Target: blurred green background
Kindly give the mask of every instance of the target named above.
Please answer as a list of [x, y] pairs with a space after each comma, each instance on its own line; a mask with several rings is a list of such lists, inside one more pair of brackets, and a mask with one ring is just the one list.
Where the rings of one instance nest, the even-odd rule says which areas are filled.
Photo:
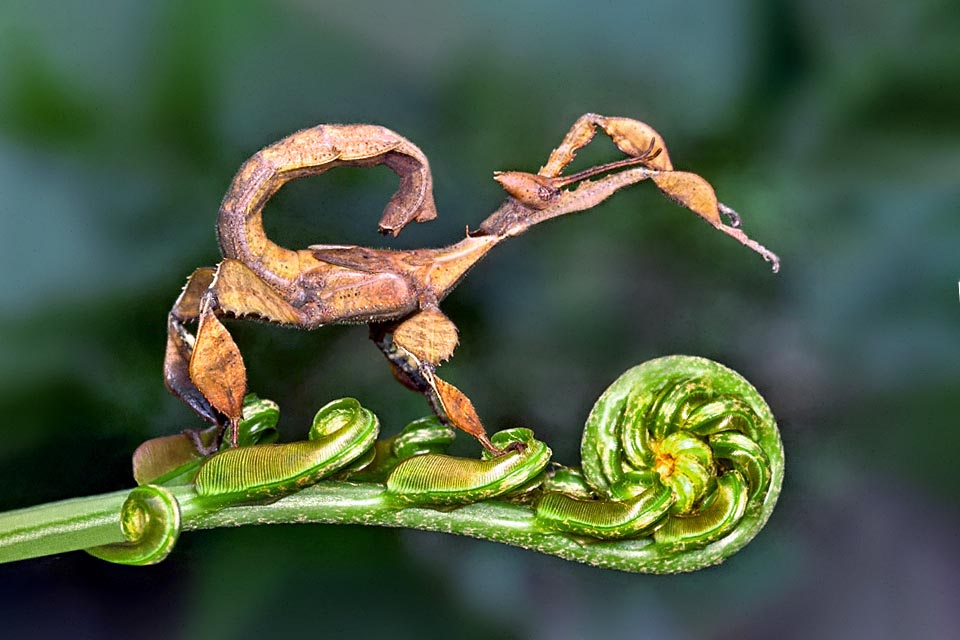
[[[620, 194], [600, 208], [537, 228], [489, 256], [444, 304], [461, 329], [461, 347], [444, 374], [470, 395], [490, 428], [531, 425], [564, 462], [576, 463], [581, 425], [595, 398], [622, 370], [651, 357], [682, 352], [719, 359], [755, 382], [779, 418], [789, 464], [782, 499], [765, 531], [723, 566], [673, 578], [617, 574], [478, 541], [417, 532], [311, 526], [250, 528], [186, 534], [170, 559], [155, 568], [115, 567], [78, 553], [0, 567], [0, 618], [6, 637], [253, 638], [269, 632], [404, 638], [956, 637], [960, 624], [960, 580], [957, 405], [960, 400], [960, 12], [947, 0], [894, 3], [859, 0], [579, 3], [563, 1], [464, 3], [8, 2], [0, 19], [0, 510], [131, 486], [129, 456], [139, 441], [199, 424], [160, 382], [166, 312], [191, 269], [218, 261], [214, 224], [219, 200], [240, 163], [257, 149], [297, 129], [323, 122], [375, 122], [391, 127], [420, 145], [431, 159], [440, 218], [391, 241], [374, 233], [381, 208], [396, 184], [388, 170], [343, 169], [286, 186], [268, 207], [267, 230], [288, 247], [328, 241], [411, 248], [449, 243], [483, 219], [503, 199], [492, 170], [536, 170], [578, 115], [588, 111], [643, 119], [663, 133], [676, 166], [703, 174], [743, 217], [746, 231], [782, 255], [783, 269], [776, 277], [760, 259], [642, 185]], [[233, 323], [256, 391], [281, 403], [285, 438], [301, 438], [313, 412], [331, 398], [352, 394], [379, 414], [389, 434], [428, 410], [423, 400], [396, 384], [362, 327], [333, 327], [312, 333]], [[581, 161], [616, 158], [612, 144], [600, 143]], [[477, 450], [461, 436], [461, 452]]]

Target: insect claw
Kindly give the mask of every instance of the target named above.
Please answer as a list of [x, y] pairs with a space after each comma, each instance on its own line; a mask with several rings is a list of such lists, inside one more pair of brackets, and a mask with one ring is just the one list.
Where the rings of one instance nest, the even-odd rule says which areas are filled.
[[219, 449], [219, 437], [214, 437], [210, 444], [205, 444], [202, 439], [202, 430], [197, 428], [192, 429], [187, 429], [182, 432], [191, 442], [198, 454], [205, 457], [214, 453]]
[[716, 228], [727, 235], [735, 239], [745, 246], [751, 249], [762, 256], [765, 261], [771, 263], [772, 271], [778, 273], [780, 266], [780, 260], [777, 255], [759, 243], [751, 239], [742, 230], [729, 226], [721, 225]]
[[485, 449], [494, 457], [501, 456], [513, 452], [522, 453], [527, 449], [528, 445], [524, 442], [516, 441], [510, 442], [507, 446], [502, 449], [494, 445], [485, 433], [476, 437]]
[[766, 261], [771, 263], [772, 273], [779, 273], [780, 263], [779, 257], [775, 254], [771, 252], [767, 251], [767, 253], [761, 254]]
[[526, 450], [528, 446], [525, 442], [515, 441], [507, 445], [502, 451], [505, 453], [513, 452], [522, 453]]
[[728, 219], [730, 226], [738, 229], [741, 225], [741, 218], [737, 212], [728, 206], [722, 203], [718, 203], [718, 211]]
[[486, 433], [482, 433], [475, 436], [482, 446], [493, 455], [496, 456], [502, 455], [504, 451], [495, 446], [490, 440]]

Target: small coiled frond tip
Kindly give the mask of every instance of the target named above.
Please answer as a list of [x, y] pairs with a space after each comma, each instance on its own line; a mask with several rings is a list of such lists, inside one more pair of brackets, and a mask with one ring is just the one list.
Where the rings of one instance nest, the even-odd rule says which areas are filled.
[[127, 541], [92, 548], [87, 550], [91, 555], [110, 562], [131, 565], [147, 565], [159, 563], [171, 552], [177, 541], [181, 528], [181, 513], [178, 501], [167, 488], [151, 485], [145, 485], [133, 489], [121, 508], [119, 527]]

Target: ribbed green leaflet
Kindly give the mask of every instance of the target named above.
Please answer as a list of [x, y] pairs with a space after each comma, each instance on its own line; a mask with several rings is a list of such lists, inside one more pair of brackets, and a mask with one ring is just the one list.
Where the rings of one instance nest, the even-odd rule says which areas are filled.
[[316, 482], [347, 466], [365, 454], [373, 445], [379, 432], [379, 422], [375, 415], [350, 397], [328, 403], [318, 411], [306, 441], [284, 444], [270, 444], [236, 448], [219, 452], [203, 463], [198, 471], [195, 484], [198, 495], [220, 501], [232, 496], [249, 499], [282, 495]]
[[521, 487], [540, 473], [548, 463], [551, 455], [550, 449], [544, 443], [534, 440], [532, 431], [525, 429], [513, 429], [495, 434], [491, 442], [502, 447], [512, 442], [521, 442], [526, 446], [522, 452], [512, 451], [498, 457], [481, 460], [473, 460], [432, 453], [412, 457], [400, 463], [389, 476], [386, 483], [388, 494], [400, 503], [435, 505], [468, 504], [507, 494]]

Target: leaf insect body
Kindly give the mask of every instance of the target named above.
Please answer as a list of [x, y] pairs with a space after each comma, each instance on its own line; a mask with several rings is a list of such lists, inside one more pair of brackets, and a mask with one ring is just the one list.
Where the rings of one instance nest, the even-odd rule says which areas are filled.
[[[451, 357], [458, 343], [458, 329], [441, 311], [438, 304], [494, 246], [545, 220], [593, 208], [624, 187], [651, 179], [665, 196], [698, 214], [717, 229], [759, 253], [778, 270], [779, 258], [739, 230], [739, 215], [718, 201], [711, 185], [697, 174], [674, 170], [661, 135], [638, 120], [589, 113], [579, 118], [537, 174], [514, 171], [498, 172], [493, 175], [509, 194], [501, 206], [461, 241], [439, 249], [392, 250], [343, 245], [314, 245], [294, 251], [273, 243], [264, 232], [261, 213], [268, 200], [289, 180], [319, 174], [340, 166], [370, 167], [384, 164], [400, 177], [400, 186], [385, 207], [378, 227], [381, 233], [396, 236], [409, 222], [427, 222], [437, 216], [432, 194], [432, 177], [426, 156], [416, 145], [387, 128], [368, 124], [322, 125], [302, 130], [259, 151], [241, 166], [220, 207], [217, 236], [224, 259], [215, 267], [201, 267], [192, 274], [169, 314], [164, 372], [167, 388], [206, 420], [220, 428], [214, 443], [202, 441], [198, 431], [189, 432], [199, 453], [217, 451], [225, 435], [234, 447], [246, 389], [246, 371], [240, 351], [221, 321], [222, 317], [249, 318], [311, 330], [330, 324], [369, 324], [371, 338], [387, 359], [397, 380], [425, 397], [440, 420], [475, 437], [493, 455], [524, 447], [516, 442], [501, 449], [491, 441], [470, 399], [435, 373], [438, 366]], [[566, 176], [560, 175], [600, 127], [627, 157]]]

